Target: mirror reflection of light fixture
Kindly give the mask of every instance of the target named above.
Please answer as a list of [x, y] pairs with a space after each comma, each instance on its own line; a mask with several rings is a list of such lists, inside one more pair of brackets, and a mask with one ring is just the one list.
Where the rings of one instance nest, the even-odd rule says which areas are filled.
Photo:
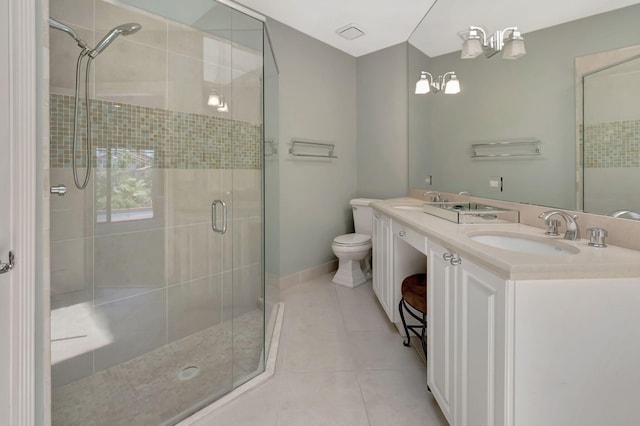
[[442, 91], [446, 94], [458, 94], [461, 90], [460, 83], [455, 72], [448, 72], [435, 78], [428, 72], [422, 70], [420, 78], [416, 83], [415, 94], [426, 94], [432, 91], [435, 93]]
[[220, 95], [219, 96], [215, 90], [211, 90], [210, 94], [209, 94], [207, 103], [209, 106], [216, 107], [222, 107], [224, 103], [222, 98]]
[[525, 55], [526, 51], [523, 38], [517, 27], [508, 27], [502, 30], [497, 30], [495, 33], [488, 36], [483, 28], [475, 26], [470, 26], [468, 31], [462, 33], [463, 42], [461, 54], [462, 59], [476, 58], [483, 53], [488, 59], [503, 50], [503, 59], [517, 59]]
[[229, 110], [228, 105], [226, 101], [223, 101], [222, 105], [220, 106], [218, 106], [217, 111], [220, 112], [228, 112]]

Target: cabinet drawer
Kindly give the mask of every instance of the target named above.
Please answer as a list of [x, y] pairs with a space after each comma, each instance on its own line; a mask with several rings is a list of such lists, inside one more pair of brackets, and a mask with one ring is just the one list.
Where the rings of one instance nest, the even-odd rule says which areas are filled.
[[403, 240], [416, 249], [422, 253], [426, 255], [426, 237], [407, 227], [403, 225], [392, 220], [392, 233], [399, 238]]

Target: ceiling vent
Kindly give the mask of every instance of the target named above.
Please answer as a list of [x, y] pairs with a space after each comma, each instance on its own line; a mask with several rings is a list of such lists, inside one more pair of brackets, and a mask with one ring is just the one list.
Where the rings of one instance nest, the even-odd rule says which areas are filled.
[[336, 30], [337, 34], [348, 40], [352, 40], [362, 36], [365, 34], [365, 30], [359, 27], [355, 24], [349, 24], [345, 26]]

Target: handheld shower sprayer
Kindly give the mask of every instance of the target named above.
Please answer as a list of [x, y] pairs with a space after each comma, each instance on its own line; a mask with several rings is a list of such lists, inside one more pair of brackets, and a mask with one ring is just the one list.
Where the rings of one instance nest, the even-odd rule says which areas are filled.
[[89, 52], [89, 57], [94, 58], [98, 55], [105, 49], [120, 35], [127, 36], [134, 33], [138, 31], [142, 28], [140, 24], [134, 23], [127, 23], [114, 28], [106, 34], [103, 38], [96, 46], [96, 47]]
[[[75, 95], [72, 149], [72, 166], [74, 181], [77, 188], [81, 190], [85, 189], [88, 184], [91, 175], [92, 163], [92, 136], [91, 125], [89, 92], [90, 70], [91, 62], [120, 35], [126, 36], [134, 33], [140, 30], [142, 26], [136, 23], [129, 23], [118, 26], [109, 31], [101, 41], [92, 50], [88, 45], [73, 29], [57, 20], [50, 17], [49, 22], [50, 27], [64, 32], [73, 38], [82, 50], [78, 56], [76, 67]], [[83, 182], [79, 181], [76, 160], [76, 155], [78, 140], [78, 119], [80, 103], [79, 96], [79, 89], [82, 59], [87, 58], [85, 73], [85, 95], [86, 123], [87, 133], [85, 150], [86, 160], [86, 170]]]

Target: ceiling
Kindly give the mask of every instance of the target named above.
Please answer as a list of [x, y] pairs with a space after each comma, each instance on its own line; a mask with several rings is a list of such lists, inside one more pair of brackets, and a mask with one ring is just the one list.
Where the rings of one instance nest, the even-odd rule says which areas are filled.
[[[238, 3], [294, 28], [308, 35], [356, 57], [370, 53], [411, 39], [411, 43], [431, 57], [449, 53], [460, 49], [461, 40], [457, 34], [472, 25], [485, 27], [490, 32], [512, 26], [518, 26], [522, 34], [551, 26], [635, 4], [636, 0], [426, 0], [325, 0], [321, 1], [299, 0], [237, 0]], [[355, 24], [367, 33], [363, 36], [350, 41], [337, 35], [336, 30], [349, 24]], [[425, 16], [432, 5], [432, 10]], [[424, 22], [417, 28], [424, 18]]]

